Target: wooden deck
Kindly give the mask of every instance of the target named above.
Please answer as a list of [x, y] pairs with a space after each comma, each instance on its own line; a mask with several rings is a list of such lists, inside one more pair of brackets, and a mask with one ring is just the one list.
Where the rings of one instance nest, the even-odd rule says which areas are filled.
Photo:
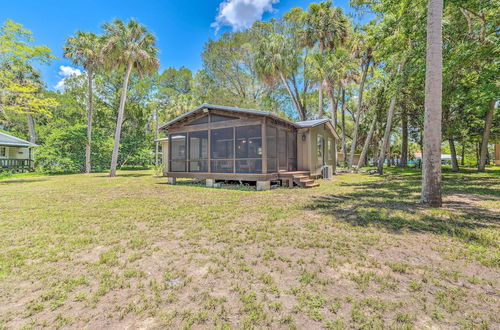
[[13, 170], [19, 172], [25, 172], [33, 170], [33, 161], [29, 159], [4, 159], [0, 158], [0, 170], [5, 170], [9, 171]]

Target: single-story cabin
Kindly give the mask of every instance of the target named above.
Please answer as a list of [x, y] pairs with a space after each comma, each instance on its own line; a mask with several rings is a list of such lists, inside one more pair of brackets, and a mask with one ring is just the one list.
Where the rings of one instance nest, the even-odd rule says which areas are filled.
[[1, 131], [0, 132], [0, 171], [12, 171], [19, 172], [32, 171], [34, 168], [33, 155], [34, 157], [33, 148], [37, 146], [37, 145], [28, 141], [16, 137]]
[[164, 176], [168, 177], [170, 183], [175, 183], [176, 178], [193, 178], [206, 179], [207, 186], [213, 186], [216, 180], [235, 181], [255, 181], [258, 190], [270, 189], [271, 182], [277, 182], [290, 187], [297, 185], [303, 187], [314, 187], [318, 185], [313, 179], [320, 177], [331, 178], [336, 169], [336, 144], [339, 138], [330, 119], [321, 119], [295, 122], [288, 120], [269, 112], [218, 105], [204, 104], [174, 119], [159, 128], [167, 131], [167, 138], [157, 140], [162, 143], [162, 155], [164, 167]]

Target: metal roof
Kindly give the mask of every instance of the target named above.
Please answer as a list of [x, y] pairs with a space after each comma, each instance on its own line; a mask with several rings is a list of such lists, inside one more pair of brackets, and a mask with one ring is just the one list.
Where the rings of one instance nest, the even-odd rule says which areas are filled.
[[296, 124], [301, 128], [309, 128], [313, 127], [329, 122], [331, 122], [330, 119], [326, 118], [322, 118], [322, 119], [309, 120], [305, 121], [301, 121], [294, 123]]
[[272, 113], [260, 110], [241, 108], [228, 106], [207, 104], [203, 104], [190, 111], [180, 116], [179, 116], [172, 120], [161, 126], [160, 129], [163, 129], [179, 121], [200, 110], [204, 108], [229, 111], [261, 116], [264, 116], [276, 119], [277, 120], [283, 121], [294, 126], [296, 126], [294, 122], [288, 120], [280, 117]]
[[30, 142], [16, 137], [1, 131], [0, 132], [0, 146], [4, 146], [25, 147], [33, 147], [38, 146], [35, 144]]
[[204, 108], [229, 111], [242, 113], [263, 116], [270, 117], [287, 123], [298, 128], [310, 128], [331, 121], [327, 118], [295, 122], [283, 118], [275, 114], [266, 111], [251, 109], [235, 107], [219, 105], [206, 104], [202, 104], [194, 109], [168, 122], [160, 127], [162, 129], [171, 125]]

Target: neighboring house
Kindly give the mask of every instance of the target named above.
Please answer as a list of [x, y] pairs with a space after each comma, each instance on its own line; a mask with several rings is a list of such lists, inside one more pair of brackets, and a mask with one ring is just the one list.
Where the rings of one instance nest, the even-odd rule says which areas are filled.
[[4, 132], [0, 131], [0, 171], [6, 171], [4, 170], [21, 172], [34, 170], [33, 153], [33, 148], [37, 146], [37, 145], [11, 135]]
[[175, 183], [175, 178], [205, 178], [209, 187], [217, 180], [255, 181], [259, 190], [269, 189], [271, 181], [276, 181], [288, 186], [298, 185], [304, 187], [313, 187], [318, 185], [313, 178], [329, 177], [335, 173], [336, 155], [336, 143], [339, 138], [330, 120], [324, 119], [296, 122], [289, 121], [269, 112], [216, 105], [203, 104], [191, 111], [178, 117], [159, 128], [167, 131], [169, 137], [157, 140], [162, 143], [164, 175], [168, 177], [170, 183]]

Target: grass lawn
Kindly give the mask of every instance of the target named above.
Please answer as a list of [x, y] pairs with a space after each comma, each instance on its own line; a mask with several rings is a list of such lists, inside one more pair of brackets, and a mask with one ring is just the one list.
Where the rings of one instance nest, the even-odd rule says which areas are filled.
[[419, 207], [420, 173], [414, 170], [390, 169], [384, 177], [365, 174], [343, 174], [312, 189], [279, 189], [263, 192], [233, 189], [216, 189], [187, 184], [167, 185], [165, 178], [154, 177], [151, 171], [124, 171], [112, 180], [104, 174], [22, 177], [0, 181], [0, 328], [61, 327], [90, 328], [308, 328], [499, 328], [500, 208], [500, 169], [479, 174], [472, 171], [460, 174], [444, 173], [445, 204], [441, 210]]

